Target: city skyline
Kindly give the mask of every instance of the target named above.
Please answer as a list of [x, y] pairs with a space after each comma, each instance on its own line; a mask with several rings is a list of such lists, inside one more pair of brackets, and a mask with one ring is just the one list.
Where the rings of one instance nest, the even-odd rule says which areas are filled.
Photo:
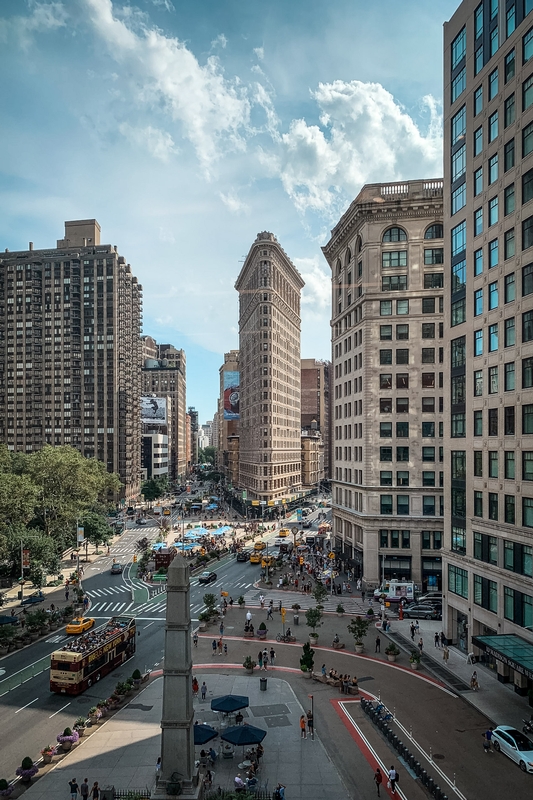
[[244, 247], [261, 230], [272, 230], [292, 256], [307, 285], [302, 295], [302, 358], [330, 359], [329, 273], [319, 248], [328, 238], [331, 227], [365, 183], [441, 175], [441, 60], [442, 24], [455, 11], [455, 3], [386, 2], [377, 9], [340, 0], [332, 9], [319, 2], [286, 5], [276, 0], [267, 9], [254, 3], [203, 4], [201, 11], [190, 1], [175, 6], [168, 0], [139, 0], [130, 6], [103, 0], [23, 3], [6, 0], [0, 19], [3, 68], [2, 209], [0, 247], [24, 250], [31, 239], [39, 249], [55, 242], [57, 220], [97, 218], [111, 240], [121, 244], [144, 288], [144, 333], [186, 350], [188, 362], [188, 399], [205, 421], [216, 411], [218, 372], [224, 353], [238, 345], [238, 307], [233, 285], [240, 270]]

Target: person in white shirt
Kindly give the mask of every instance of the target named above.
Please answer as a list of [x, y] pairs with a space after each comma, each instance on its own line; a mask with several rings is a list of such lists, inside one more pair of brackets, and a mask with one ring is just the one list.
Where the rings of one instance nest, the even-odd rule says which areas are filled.
[[241, 777], [240, 773], [234, 778], [234, 782], [235, 790], [238, 791], [243, 791], [245, 787], [245, 785]]
[[388, 774], [388, 780], [390, 783], [391, 792], [394, 794], [395, 792], [395, 785], [399, 778], [398, 774], [393, 765], [391, 767]]

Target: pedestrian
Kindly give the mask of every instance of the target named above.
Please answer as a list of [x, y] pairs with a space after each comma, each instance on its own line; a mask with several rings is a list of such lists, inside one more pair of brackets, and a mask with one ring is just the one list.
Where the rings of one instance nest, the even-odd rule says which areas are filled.
[[440, 642], [440, 646], [443, 647], [447, 644], [447, 641], [445, 636], [443, 632], [441, 631], [439, 635]]
[[414, 623], [411, 622], [410, 627], [410, 631], [411, 639], [414, 643], [415, 632], [416, 634], [416, 629]]
[[[303, 714], [300, 718], [300, 724], [301, 736], [302, 740], [307, 738], [306, 731], [306, 719], [304, 715]], [[74, 798], [71, 799], [74, 800]]]
[[252, 615], [250, 611], [248, 611], [246, 615], [246, 619], [248, 623], [250, 623], [252, 619]]
[[273, 795], [274, 800], [285, 800], [285, 785], [278, 783]]
[[266, 646], [262, 653], [263, 661], [263, 670], [267, 670], [268, 664], [268, 652], [266, 648]]
[[69, 783], [71, 798], [71, 800], [77, 800], [77, 798], [79, 791], [79, 787], [76, 781], [76, 778], [73, 778]]
[[263, 651], [260, 650], [258, 654], [258, 663], [259, 669], [262, 669], [263, 663], [262, 665], [263, 659]]
[[88, 800], [89, 791], [88, 778], [85, 778], [80, 788], [80, 793], [82, 800]]
[[489, 727], [483, 735], [484, 737], [484, 749], [485, 753], [492, 752], [492, 746], [491, 744], [493, 736], [493, 727]]
[[91, 790], [92, 800], [99, 800], [99, 796], [100, 792], [98, 782], [94, 782], [93, 786]]
[[323, 677], [326, 677], [326, 666], [324, 663], [321, 668], [321, 673]]
[[419, 621], [417, 620], [419, 619], [415, 620], [415, 630], [416, 634], [418, 634], [420, 630]]
[[307, 713], [307, 724], [308, 732], [312, 739], [314, 739], [314, 723], [312, 710], [308, 710]]
[[216, 655], [217, 647], [217, 643], [216, 639], [213, 639], [212, 644], [212, 655], [214, 656]]
[[267, 610], [267, 619], [273, 620], [272, 611], [272, 607], [269, 606]]
[[230, 609], [233, 605], [233, 598], [230, 596], [229, 601], [229, 603]]
[[270, 663], [272, 667], [274, 665], [275, 657], [275, 651], [273, 647], [271, 647], [270, 652]]
[[193, 635], [193, 641], [194, 647], [197, 647], [198, 643], [198, 635], [196, 631], [195, 632]]
[[477, 676], [477, 672], [475, 669], [472, 674], [470, 682], [470, 686], [473, 691], [475, 691], [479, 690], [479, 685]]
[[374, 775], [374, 781], [376, 785], [377, 789], [377, 794], [379, 798], [380, 796], [380, 787], [383, 781], [383, 776], [379, 767], [378, 767]]
[[377, 635], [375, 641], [375, 651], [376, 653], [380, 653], [380, 646], [381, 642], [380, 637], [381, 636]]
[[448, 663], [449, 655], [449, 650], [447, 646], [445, 645], [443, 649], [443, 660], [445, 663], [446, 664]]
[[196, 677], [193, 677], [192, 681], [192, 685], [193, 697], [198, 697], [199, 687], [198, 681], [197, 681]]
[[224, 656], [227, 656], [228, 654], [228, 648], [227, 643], [224, 643]]
[[[358, 580], [357, 578], [356, 586], [357, 590], [361, 590], [362, 586], [362, 583], [360, 577]], [[348, 579], [350, 579], [350, 573], [348, 573]]]
[[423, 641], [422, 637], [420, 637], [417, 645], [420, 653], [421, 655], [423, 651]]
[[205, 680], [202, 684], [201, 689], [201, 697], [202, 701], [205, 701], [206, 697], [207, 690], [207, 686], [205, 682]]
[[222, 638], [219, 638], [217, 645], [217, 651], [219, 655], [222, 655], [223, 649], [223, 642]]
[[69, 599], [69, 589], [67, 586], [65, 589], [65, 600], [68, 601]]
[[260, 595], [260, 607], [263, 608], [264, 608], [264, 605], [265, 599], [263, 595]]
[[220, 636], [222, 637], [224, 633], [224, 625], [223, 621], [221, 621], [219, 629]]
[[397, 782], [399, 782], [399, 775], [396, 769], [392, 765], [388, 774], [388, 782], [390, 783], [391, 793], [395, 795], [395, 787]]
[[364, 603], [365, 599], [365, 592], [366, 591], [362, 590], [361, 595], [362, 602]]

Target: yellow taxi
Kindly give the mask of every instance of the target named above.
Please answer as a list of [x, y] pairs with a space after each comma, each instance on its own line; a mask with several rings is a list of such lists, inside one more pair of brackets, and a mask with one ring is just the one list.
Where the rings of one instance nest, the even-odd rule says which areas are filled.
[[250, 554], [250, 558], [249, 560], [251, 564], [257, 564], [261, 563], [262, 558], [261, 553], [260, 551], [255, 551]]
[[262, 568], [265, 568], [274, 566], [276, 561], [275, 557], [271, 556], [263, 556], [261, 563]]
[[171, 512], [169, 508], [164, 508], [163, 512], [163, 516], [170, 516], [171, 514]]
[[266, 547], [266, 543], [263, 541], [256, 541], [254, 545], [254, 550], [259, 551], [261, 551], [265, 549]]
[[284, 528], [279, 531], [278, 536], [281, 538], [285, 538], [289, 536], [290, 532], [287, 528]]
[[89, 618], [77, 617], [72, 620], [66, 627], [66, 634], [80, 634], [88, 630], [94, 626], [95, 622], [94, 618]]

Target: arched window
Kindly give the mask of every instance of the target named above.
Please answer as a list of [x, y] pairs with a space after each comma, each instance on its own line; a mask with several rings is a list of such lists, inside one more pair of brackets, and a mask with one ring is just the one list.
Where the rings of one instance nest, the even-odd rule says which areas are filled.
[[345, 266], [348, 266], [350, 263], [352, 257], [350, 248], [348, 248], [345, 255], [345, 261], [344, 259]]
[[407, 236], [406, 232], [402, 229], [398, 227], [391, 227], [384, 232], [383, 238], [383, 242], [392, 242], [407, 241]]
[[355, 252], [358, 254], [361, 252], [362, 246], [362, 240], [360, 236], [358, 236], [356, 242]]
[[425, 233], [424, 238], [425, 240], [434, 239], [443, 239], [443, 225], [440, 223], [436, 223], [430, 226], [429, 226]]
[[342, 268], [341, 262], [339, 258], [336, 263], [336, 274], [337, 276], [340, 275]]

